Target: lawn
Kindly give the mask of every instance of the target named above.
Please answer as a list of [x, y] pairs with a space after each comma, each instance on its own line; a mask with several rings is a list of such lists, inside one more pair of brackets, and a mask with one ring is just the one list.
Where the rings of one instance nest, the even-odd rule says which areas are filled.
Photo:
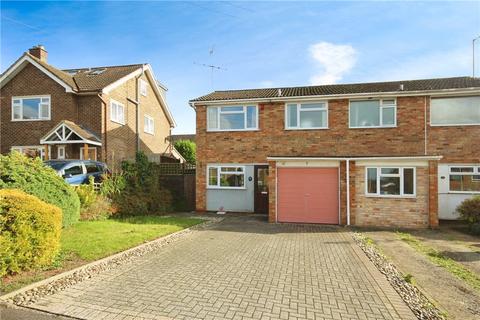
[[101, 221], [82, 221], [62, 231], [61, 242], [61, 251], [53, 265], [48, 269], [40, 271], [29, 271], [3, 278], [0, 285], [0, 295], [9, 292], [34, 282], [38, 281], [59, 273], [122, 251], [140, 244], [178, 231], [203, 222], [196, 218], [161, 216], [140, 216], [120, 219], [113, 219]]

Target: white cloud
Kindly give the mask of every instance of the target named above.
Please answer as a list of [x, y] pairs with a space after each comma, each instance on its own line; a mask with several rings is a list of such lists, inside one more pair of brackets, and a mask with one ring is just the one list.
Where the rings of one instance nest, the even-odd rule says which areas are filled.
[[317, 74], [313, 75], [310, 79], [310, 83], [313, 85], [326, 84], [332, 84], [337, 82], [342, 79], [343, 75], [351, 70], [355, 64], [357, 59], [356, 60], [357, 52], [351, 45], [339, 45], [327, 42], [320, 42], [310, 46], [310, 53], [312, 57], [318, 64], [320, 68]]

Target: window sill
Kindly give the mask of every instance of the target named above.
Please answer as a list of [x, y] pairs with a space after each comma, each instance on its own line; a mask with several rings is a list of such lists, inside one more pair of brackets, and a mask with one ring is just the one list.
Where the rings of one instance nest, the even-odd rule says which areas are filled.
[[395, 125], [390, 125], [392, 126], [374, 126], [358, 127], [350, 127], [349, 125], [349, 129], [387, 129], [396, 128], [399, 126]]
[[50, 118], [46, 118], [44, 119], [12, 119], [11, 122], [32, 122], [45, 121], [49, 121], [52, 119]]
[[474, 124], [430, 124], [431, 127], [447, 127], [464, 126], [480, 126], [480, 123], [476, 123]]
[[372, 198], [377, 198], [394, 199], [415, 199], [417, 198], [416, 195], [381, 195], [365, 194], [365, 197]]
[[206, 131], [207, 133], [210, 132], [245, 132], [256, 131], [260, 131], [260, 129], [256, 128], [254, 129], [237, 129], [221, 130], [211, 130], [207, 129]]
[[209, 186], [208, 185], [207, 190], [246, 190], [246, 187], [219, 187]]
[[285, 128], [285, 131], [295, 131], [312, 130], [326, 130], [330, 128], [327, 127], [318, 127], [314, 128]]
[[127, 123], [123, 123], [112, 119], [110, 119], [111, 122], [116, 123], [121, 125], [125, 125]]
[[154, 136], [155, 134], [151, 132], [148, 132], [144, 131], [144, 133], [149, 135]]
[[480, 191], [449, 191], [448, 194], [466, 194], [471, 195], [480, 194]]

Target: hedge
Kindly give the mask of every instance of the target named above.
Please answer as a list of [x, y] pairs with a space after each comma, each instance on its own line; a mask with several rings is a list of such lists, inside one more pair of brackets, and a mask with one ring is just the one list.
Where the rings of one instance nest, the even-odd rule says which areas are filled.
[[62, 177], [58, 176], [54, 170], [44, 165], [40, 158], [33, 159], [29, 158], [13, 150], [13, 152], [5, 156], [0, 155], [0, 189], [20, 189], [29, 194], [33, 195], [46, 202], [54, 205], [62, 209], [63, 217], [62, 225], [66, 227], [78, 221], [80, 214], [80, 201], [74, 189], [66, 183]]
[[60, 238], [62, 226], [62, 213], [60, 208], [46, 203], [34, 196], [29, 195], [20, 190], [10, 189], [0, 190], [0, 277], [4, 275], [18, 272], [24, 270], [38, 269], [46, 266], [51, 265], [60, 248]]

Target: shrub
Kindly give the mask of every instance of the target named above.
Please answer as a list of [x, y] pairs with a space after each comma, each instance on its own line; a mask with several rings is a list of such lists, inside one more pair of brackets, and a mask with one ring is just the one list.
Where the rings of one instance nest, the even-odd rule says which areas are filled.
[[190, 140], [180, 140], [176, 142], [175, 142], [174, 146], [177, 151], [184, 157], [187, 162], [195, 164], [196, 160], [196, 143]]
[[472, 198], [470, 198], [463, 201], [456, 209], [459, 214], [460, 214], [461, 218], [465, 220], [470, 224], [475, 224], [480, 223], [480, 196], [475, 196]]
[[20, 189], [29, 194], [33, 195], [46, 202], [55, 205], [62, 209], [63, 217], [63, 226], [66, 227], [79, 220], [80, 211], [80, 201], [75, 191], [52, 169], [44, 165], [40, 159], [31, 159], [15, 151], [6, 156], [0, 155], [0, 189]]
[[92, 202], [88, 206], [81, 209], [80, 220], [86, 220], [90, 221], [95, 220], [105, 220], [117, 212], [112, 206], [112, 201], [108, 198], [99, 194], [98, 194]]
[[158, 170], [156, 166], [149, 162], [147, 158], [142, 152], [137, 153], [135, 162], [126, 162], [122, 163], [122, 175], [125, 180], [125, 184], [122, 191], [111, 195], [115, 211], [122, 215], [137, 215], [160, 214], [171, 210], [173, 202], [171, 192], [160, 185]]
[[29, 195], [20, 190], [10, 189], [0, 190], [0, 277], [8, 273], [15, 273], [23, 270], [36, 269], [51, 265], [59, 250], [60, 246], [60, 239], [62, 224], [62, 212], [60, 208], [46, 203], [34, 196]]
[[111, 216], [114, 212], [110, 199], [104, 196], [95, 190], [94, 181], [93, 177], [90, 177], [89, 183], [80, 185], [75, 188], [75, 189], [80, 200], [81, 207], [80, 214], [80, 220], [103, 220]]
[[123, 174], [113, 174], [109, 175], [103, 175], [102, 178], [102, 182], [100, 186], [100, 194], [106, 197], [111, 196], [117, 194], [121, 192], [125, 189], [126, 185], [126, 180]]
[[81, 209], [88, 208], [96, 199], [97, 195], [95, 191], [94, 185], [94, 181], [93, 177], [90, 177], [89, 182], [88, 184], [82, 184], [74, 188], [79, 198], [80, 204]]

